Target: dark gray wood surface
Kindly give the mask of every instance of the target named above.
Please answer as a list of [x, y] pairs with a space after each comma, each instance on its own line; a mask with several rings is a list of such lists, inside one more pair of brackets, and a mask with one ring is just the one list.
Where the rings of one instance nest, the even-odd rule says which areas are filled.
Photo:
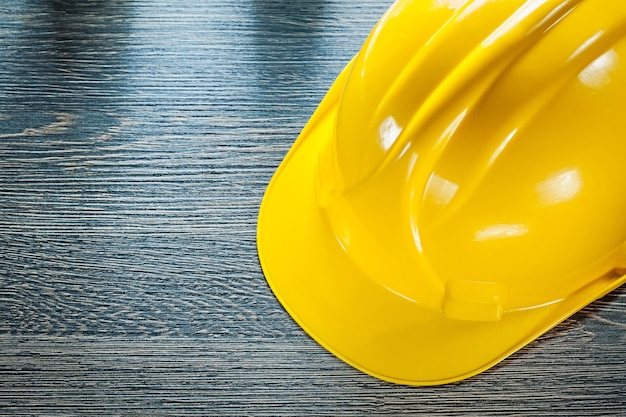
[[620, 289], [592, 305], [490, 371], [466, 381], [442, 387], [404, 387], [382, 382], [356, 371], [319, 347], [292, 321], [273, 296], [259, 267], [255, 242], [256, 217], [265, 185], [338, 72], [357, 49], [390, 0], [268, 1], [1, 0], [0, 11], [0, 415], [385, 415], [626, 415], [626, 290]]

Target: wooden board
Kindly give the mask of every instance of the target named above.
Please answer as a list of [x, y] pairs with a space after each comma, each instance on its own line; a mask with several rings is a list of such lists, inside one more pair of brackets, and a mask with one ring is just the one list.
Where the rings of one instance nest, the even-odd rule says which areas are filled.
[[244, 1], [6, 0], [0, 6], [0, 415], [154, 415], [626, 415], [626, 292], [623, 288], [600, 300], [498, 366], [468, 381], [441, 387], [420, 388], [392, 385], [364, 375], [335, 358], [304, 334], [280, 306], [266, 284], [256, 254], [255, 233], [257, 210], [271, 175], [339, 71], [353, 55], [390, 1]]

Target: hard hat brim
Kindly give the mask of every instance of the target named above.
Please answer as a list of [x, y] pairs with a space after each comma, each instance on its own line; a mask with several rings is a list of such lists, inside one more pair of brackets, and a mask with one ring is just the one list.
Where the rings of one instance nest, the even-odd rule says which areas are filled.
[[283, 161], [269, 184], [259, 212], [257, 240], [260, 263], [271, 289], [292, 318], [315, 340], [339, 358], [372, 376], [395, 383], [414, 385], [433, 385], [453, 382], [473, 376], [491, 367], [591, 302], [623, 284], [626, 277], [610, 277], [599, 279], [561, 301], [530, 309], [508, 312], [498, 321], [490, 322], [467, 321], [447, 318], [439, 311], [433, 311], [393, 291], [367, 276], [352, 263], [333, 235], [316, 200], [314, 179], [319, 153], [333, 136], [333, 126], [348, 66], [336, 81]]

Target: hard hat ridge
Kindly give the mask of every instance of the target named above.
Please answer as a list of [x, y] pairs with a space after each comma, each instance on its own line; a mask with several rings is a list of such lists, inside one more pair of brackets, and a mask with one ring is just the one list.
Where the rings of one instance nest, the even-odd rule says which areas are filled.
[[[525, 53], [577, 6], [582, 0], [487, 1], [473, 0], [453, 8], [431, 11], [429, 18], [436, 23], [422, 22], [412, 24], [411, 39], [406, 39], [406, 33], [396, 30], [399, 25], [410, 25], [406, 21], [431, 3], [426, 1], [398, 2], [398, 8], [416, 11], [403, 14], [388, 12], [366, 41], [361, 52], [352, 65], [339, 107], [335, 130], [338, 163], [347, 188], [365, 179], [375, 171], [379, 172], [405, 148], [407, 141], [414, 137], [435, 119], [448, 118], [451, 123], [475, 104], [491, 87], [497, 78], [517, 59]], [[356, 144], [348, 138], [355, 136], [364, 138]], [[390, 54], [397, 65], [389, 66]]]

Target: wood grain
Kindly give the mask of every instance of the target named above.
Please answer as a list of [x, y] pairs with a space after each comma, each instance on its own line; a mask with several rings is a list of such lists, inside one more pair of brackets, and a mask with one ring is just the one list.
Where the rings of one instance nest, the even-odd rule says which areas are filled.
[[626, 415], [626, 289], [617, 290], [491, 370], [467, 381], [442, 387], [421, 388], [392, 385], [361, 374], [326, 352], [301, 331], [278, 304], [265, 282], [256, 256], [255, 233], [257, 210], [269, 178], [339, 71], [356, 51], [390, 1], [245, 1], [5, 0], [0, 7], [0, 415], [585, 415]]

